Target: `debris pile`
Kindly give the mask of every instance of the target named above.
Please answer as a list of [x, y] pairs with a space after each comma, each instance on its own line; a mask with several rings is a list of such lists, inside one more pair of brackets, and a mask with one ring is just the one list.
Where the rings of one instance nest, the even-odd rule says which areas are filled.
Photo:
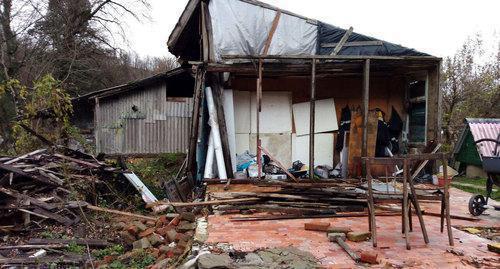
[[74, 197], [74, 189], [87, 190], [89, 193], [89, 186], [95, 186], [102, 178], [109, 177], [121, 170], [96, 160], [93, 156], [62, 147], [56, 147], [48, 149], [42, 149], [14, 158], [6, 157], [0, 158], [0, 215], [2, 220], [1, 227], [1, 232], [22, 231], [29, 228], [40, 227], [40, 223], [48, 219], [67, 226], [80, 222], [79, 213], [75, 213], [82, 204], [69, 202], [79, 199], [84, 200], [92, 198], [86, 195], [80, 195], [83, 197]]
[[143, 252], [148, 253], [156, 261], [152, 268], [165, 268], [166, 266], [175, 264], [184, 258], [188, 253], [191, 248], [192, 240], [196, 226], [196, 215], [190, 212], [183, 212], [179, 214], [173, 213], [166, 214], [160, 217], [155, 221], [150, 220], [134, 221], [127, 224], [123, 222], [117, 225], [122, 227], [120, 235], [126, 247], [132, 247], [131, 251], [124, 254], [107, 257], [100, 262], [100, 265], [110, 264], [114, 262], [118, 262], [124, 265], [128, 265], [128, 259], [135, 254]]

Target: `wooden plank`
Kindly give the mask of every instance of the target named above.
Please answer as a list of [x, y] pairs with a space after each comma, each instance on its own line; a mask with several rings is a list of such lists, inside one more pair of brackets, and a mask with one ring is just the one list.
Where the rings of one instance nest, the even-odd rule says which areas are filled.
[[208, 62], [210, 61], [209, 42], [209, 37], [207, 29], [207, 16], [206, 18], [207, 12], [207, 8], [208, 10], [207, 4], [205, 1], [201, 1], [201, 22], [202, 42], [202, 57], [204, 62]]
[[190, 135], [188, 154], [187, 169], [189, 181], [191, 186], [194, 186], [194, 181], [197, 174], [196, 171], [197, 167], [196, 156], [196, 151], [198, 138], [200, 117], [201, 110], [201, 106], [203, 95], [203, 91], [205, 76], [205, 71], [202, 67], [198, 66], [196, 73], [194, 93], [193, 102], [193, 110], [191, 122]]
[[210, 73], [210, 77], [213, 91], [213, 97], [217, 114], [217, 118], [218, 120], [222, 146], [224, 160], [226, 171], [228, 178], [233, 178], [233, 170], [232, 161], [227, 130], [223, 102], [223, 94], [224, 90], [221, 81], [221, 73]]
[[45, 245], [49, 244], [60, 245], [67, 245], [71, 244], [84, 245], [88, 245], [92, 247], [106, 247], [110, 245], [107, 240], [95, 239], [53, 239], [37, 238], [33, 238], [29, 240], [27, 244], [32, 245]]
[[252, 202], [256, 202], [261, 200], [261, 198], [241, 198], [239, 199], [214, 200], [199, 202], [191, 202], [187, 203], [173, 202], [166, 202], [160, 201], [156, 203], [146, 206], [149, 207], [159, 205], [170, 205], [176, 207], [187, 207], [200, 206], [221, 205], [228, 204], [241, 203]]
[[299, 60], [310, 60], [314, 59], [321, 60], [365, 60], [369, 59], [374, 60], [392, 60], [396, 61], [405, 60], [426, 60], [439, 62], [443, 59], [433, 56], [389, 56], [367, 55], [306, 55], [300, 55], [295, 56], [291, 55], [222, 55], [221, 58], [224, 59], [266, 59]]
[[57, 154], [52, 155], [54, 156], [65, 160], [72, 162], [82, 165], [92, 168], [96, 168], [96, 169], [101, 167], [101, 166], [96, 164], [85, 161], [78, 159], [77, 159], [60, 154], [55, 153]]
[[402, 216], [403, 220], [403, 228], [407, 250], [411, 250], [409, 235], [409, 229], [408, 208], [408, 191], [407, 182], [409, 170], [408, 161], [404, 159], [403, 174], [404, 172], [403, 181], [403, 206], [402, 204], [403, 210]]
[[22, 250], [37, 249], [59, 249], [66, 248], [70, 245], [66, 244], [47, 244], [43, 245], [39, 244], [28, 244], [26, 245], [6, 246], [0, 246], [0, 250], [5, 250], [18, 249]]
[[40, 149], [23, 155], [8, 161], [3, 164], [11, 164], [19, 161], [23, 159], [37, 155], [46, 151], [46, 149]]
[[265, 149], [263, 147], [259, 146], [259, 149], [263, 151], [269, 158], [275, 162], [277, 166], [283, 170], [287, 175], [289, 177], [296, 182], [298, 182], [298, 179], [289, 172], [287, 168], [283, 167], [285, 166], [271, 154]]
[[377, 233], [376, 229], [375, 210], [374, 201], [373, 197], [373, 193], [372, 180], [370, 163], [368, 162], [367, 161], [366, 166], [367, 176], [366, 176], [368, 184], [368, 195], [367, 199], [369, 212], [369, 223], [370, 231], [372, 234], [372, 243], [373, 247], [377, 247]]
[[[236, 217], [229, 219], [232, 221], [263, 221], [274, 220], [295, 219], [314, 219], [323, 218], [327, 219], [336, 218], [341, 218], [362, 217], [366, 217], [369, 215], [366, 213], [343, 213], [341, 214], [336, 214], [314, 215], [269, 215], [262, 216], [244, 217]], [[402, 213], [390, 212], [378, 212], [375, 216], [398, 216]]]
[[[119, 215], [126, 216], [134, 218], [148, 220], [155, 221], [158, 219], [155, 217], [151, 217], [122, 211], [104, 208], [99, 207], [90, 205], [86, 205], [85, 207], [92, 210], [97, 211], [115, 214]], [[149, 204], [152, 205], [157, 204], [155, 203], [153, 204]]]
[[309, 176], [312, 181], [314, 177], [314, 149], [315, 119], [315, 115], [316, 93], [316, 60], [312, 60], [311, 67], [311, 78], [310, 101], [310, 117], [309, 122], [310, 120], [309, 129]]
[[12, 197], [16, 198], [19, 200], [25, 200], [29, 201], [31, 205], [34, 205], [47, 210], [52, 210], [56, 208], [55, 206], [31, 197], [27, 195], [23, 194], [20, 193], [15, 190], [9, 189], [2, 187], [0, 187], [0, 192]]
[[452, 232], [451, 220], [450, 215], [450, 205], [449, 198], [450, 196], [449, 191], [450, 181], [448, 178], [448, 160], [445, 158], [442, 159], [443, 170], [443, 174], [445, 182], [444, 191], [445, 205], [445, 209], [446, 223], [449, 242], [449, 246], [454, 246], [454, 240]]
[[[344, 47], [350, 47], [369, 46], [381, 46], [383, 45], [383, 41], [353, 41], [351, 42], [345, 42], [343, 46]], [[339, 43], [323, 43], [322, 42], [321, 47], [328, 48], [333, 48], [337, 47]]]
[[24, 266], [15, 268], [24, 268], [28, 264], [33, 264], [38, 265], [35, 268], [43, 267], [39, 265], [48, 264], [52, 264], [56, 261], [59, 267], [62, 264], [82, 264], [86, 260], [84, 256], [72, 257], [68, 257], [62, 256], [60, 257], [42, 257], [32, 258], [28, 257], [24, 258], [0, 258], [0, 264], [11, 265], [22, 265]]
[[336, 238], [336, 242], [355, 262], [359, 262], [361, 259], [361, 257], [357, 253], [353, 251], [347, 243], [339, 237]]
[[263, 50], [262, 55], [267, 55], [274, 35], [280, 20], [281, 15], [281, 11], [279, 10], [278, 10], [272, 23], [272, 25], [267, 37]]
[[350, 36], [351, 35], [353, 31], [353, 27], [350, 27], [345, 33], [339, 42], [330, 55], [333, 56], [337, 55], [338, 53], [342, 48], [347, 41]]
[[185, 28], [188, 22], [191, 18], [194, 12], [199, 5], [200, 1], [201, 0], [190, 0], [187, 5], [180, 17], [173, 30], [169, 38], [167, 43], [169, 48], [170, 47], [175, 46], [178, 41], [178, 40]]
[[60, 186], [59, 182], [54, 182], [51, 178], [43, 177], [37, 175], [33, 175], [26, 173], [23, 171], [11, 165], [8, 165], [0, 163], [0, 170], [4, 170], [10, 172], [11, 172], [19, 176], [28, 178], [37, 181], [53, 186]]
[[362, 157], [368, 157], [368, 119], [369, 103], [370, 81], [370, 60], [366, 60], [364, 65], [363, 74], [363, 94], [362, 105], [363, 103], [362, 110], [363, 119], [362, 132]]

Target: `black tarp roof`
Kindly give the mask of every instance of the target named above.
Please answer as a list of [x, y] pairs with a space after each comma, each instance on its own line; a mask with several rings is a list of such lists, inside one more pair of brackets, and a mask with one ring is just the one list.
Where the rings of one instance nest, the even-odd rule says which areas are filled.
[[[352, 32], [346, 42], [371, 41], [381, 41], [382, 45], [347, 46], [342, 47], [338, 54], [339, 55], [361, 55], [394, 56], [431, 56], [428, 54], [424, 53], [408, 48], [388, 42], [364, 35]], [[334, 43], [338, 43], [347, 31], [347, 30], [321, 22], [318, 22], [318, 42], [317, 55], [327, 55], [331, 54], [335, 47], [325, 47], [321, 44]]]

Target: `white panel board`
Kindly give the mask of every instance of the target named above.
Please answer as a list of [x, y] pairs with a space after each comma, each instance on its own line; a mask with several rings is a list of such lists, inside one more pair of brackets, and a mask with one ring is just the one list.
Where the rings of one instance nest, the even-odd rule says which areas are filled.
[[234, 173], [236, 170], [236, 155], [235, 128], [235, 119], [233, 96], [233, 90], [229, 89], [225, 89], [224, 92], [223, 104], [224, 108], [224, 113], [226, 124], [228, 139], [230, 150], [232, 166]]
[[250, 137], [249, 139], [250, 135], [248, 134], [236, 134], [235, 136], [236, 154], [241, 154], [248, 150], [249, 152], [250, 148], [249, 143]]
[[[269, 151], [270, 153], [284, 165], [291, 168], [292, 162], [292, 141], [291, 134], [260, 134], [261, 143], [262, 147]], [[250, 134], [250, 149], [252, 154], [256, 154], [256, 134]]]
[[251, 111], [250, 106], [250, 92], [246, 91], [233, 91], [234, 114], [235, 124], [235, 133], [240, 134], [250, 134], [250, 115]]
[[[319, 134], [315, 134], [315, 152], [314, 156], [315, 160], [315, 166], [320, 165], [328, 165], [333, 166], [334, 137], [333, 133], [321, 133]], [[309, 135], [300, 136], [296, 136], [294, 133], [292, 136], [292, 157], [293, 161], [300, 160], [303, 164], [309, 165]]]
[[[260, 117], [260, 133], [291, 133], [292, 129], [292, 109], [291, 92], [263, 92]], [[251, 121], [251, 133], [257, 133], [256, 126], [256, 95], [251, 95], [250, 113]]]
[[[335, 106], [333, 97], [332, 99], [316, 100], [315, 105], [315, 133], [329, 132], [338, 130], [338, 124], [336, 114]], [[305, 102], [303, 103], [298, 103], [293, 105], [293, 112], [295, 128], [297, 136], [308, 135], [310, 130], [309, 131], [310, 113], [310, 102]]]

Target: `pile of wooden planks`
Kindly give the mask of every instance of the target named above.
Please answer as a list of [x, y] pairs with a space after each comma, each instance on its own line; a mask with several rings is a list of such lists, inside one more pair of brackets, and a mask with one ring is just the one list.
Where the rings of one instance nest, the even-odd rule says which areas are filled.
[[0, 225], [0, 232], [6, 232], [26, 229], [31, 224], [38, 224], [42, 221], [51, 220], [67, 226], [72, 225], [80, 220], [78, 209], [72, 208], [66, 205], [70, 200], [72, 193], [66, 188], [70, 183], [81, 182], [91, 185], [97, 183], [105, 176], [121, 171], [121, 169], [113, 167], [97, 160], [93, 156], [63, 147], [54, 146], [46, 149], [41, 149], [16, 157], [0, 157], [0, 218], [4, 220]]

